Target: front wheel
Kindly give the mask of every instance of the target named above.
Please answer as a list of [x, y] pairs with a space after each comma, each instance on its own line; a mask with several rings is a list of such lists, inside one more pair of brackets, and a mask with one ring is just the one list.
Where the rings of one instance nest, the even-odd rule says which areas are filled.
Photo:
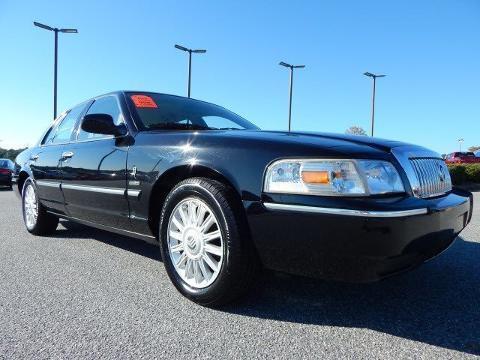
[[162, 210], [159, 233], [162, 256], [166, 270], [175, 287], [186, 297], [197, 303], [208, 306], [219, 306], [236, 299], [246, 292], [255, 281], [258, 268], [258, 260], [251, 241], [241, 206], [233, 195], [233, 190], [220, 182], [202, 178], [191, 178], [177, 184], [167, 197]]
[[22, 206], [24, 222], [26, 227], [29, 232], [35, 235], [48, 235], [52, 233], [56, 230], [59, 221], [58, 217], [48, 213], [41, 203], [39, 201], [35, 186], [32, 180], [28, 179], [25, 182], [22, 193]]

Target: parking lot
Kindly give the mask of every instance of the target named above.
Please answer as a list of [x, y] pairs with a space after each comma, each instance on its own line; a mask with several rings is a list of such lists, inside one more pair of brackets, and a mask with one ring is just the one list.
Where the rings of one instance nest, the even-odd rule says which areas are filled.
[[[340, 284], [270, 273], [265, 273], [256, 290], [242, 302], [219, 310], [203, 308], [183, 298], [171, 285], [160, 261], [157, 247], [132, 239], [62, 221], [55, 236], [43, 238], [29, 236], [23, 225], [19, 201], [11, 191], [0, 190], [0, 358], [131, 358], [253, 358], [400, 358], [459, 358], [474, 357], [480, 354], [480, 211], [477, 205], [472, 222], [449, 250], [415, 271], [377, 283], [365, 285]], [[476, 204], [480, 203], [480, 194], [475, 193]]]

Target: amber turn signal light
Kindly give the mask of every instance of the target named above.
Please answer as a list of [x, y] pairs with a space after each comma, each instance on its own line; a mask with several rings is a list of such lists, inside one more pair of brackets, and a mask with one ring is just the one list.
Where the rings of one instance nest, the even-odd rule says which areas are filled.
[[329, 172], [327, 171], [302, 171], [301, 176], [302, 176], [302, 180], [306, 183], [315, 184], [327, 184], [330, 182], [329, 177]]

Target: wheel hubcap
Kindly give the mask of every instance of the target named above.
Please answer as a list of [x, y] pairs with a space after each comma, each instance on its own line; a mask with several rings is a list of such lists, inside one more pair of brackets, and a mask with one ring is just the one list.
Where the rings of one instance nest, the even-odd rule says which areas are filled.
[[24, 203], [24, 210], [25, 220], [26, 224], [29, 229], [34, 227], [37, 221], [38, 213], [38, 205], [34, 190], [32, 185], [28, 185], [25, 190]]
[[203, 288], [208, 286], [214, 282], [220, 271], [223, 259], [223, 239], [217, 219], [210, 207], [203, 201], [197, 198], [190, 197], [181, 201], [173, 210], [168, 223], [167, 236], [169, 254], [177, 274], [189, 285], [195, 288]]

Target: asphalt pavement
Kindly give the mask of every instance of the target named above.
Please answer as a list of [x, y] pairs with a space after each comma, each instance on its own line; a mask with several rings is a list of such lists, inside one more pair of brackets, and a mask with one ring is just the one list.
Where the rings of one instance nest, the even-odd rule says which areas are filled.
[[[255, 291], [240, 303], [216, 310], [201, 307], [183, 298], [170, 283], [160, 259], [158, 247], [140, 241], [66, 222], [50, 237], [35, 237], [28, 234], [23, 225], [20, 202], [11, 191], [0, 190], [0, 359], [85, 358], [214, 358], [218, 359], [269, 358], [295, 359], [301, 358], [474, 358], [480, 354], [480, 208], [476, 206], [472, 222], [451, 247], [445, 253], [411, 272], [376, 283], [364, 285], [341, 284], [266, 272], [262, 277]], [[480, 204], [480, 193], [475, 193], [475, 202]]]

